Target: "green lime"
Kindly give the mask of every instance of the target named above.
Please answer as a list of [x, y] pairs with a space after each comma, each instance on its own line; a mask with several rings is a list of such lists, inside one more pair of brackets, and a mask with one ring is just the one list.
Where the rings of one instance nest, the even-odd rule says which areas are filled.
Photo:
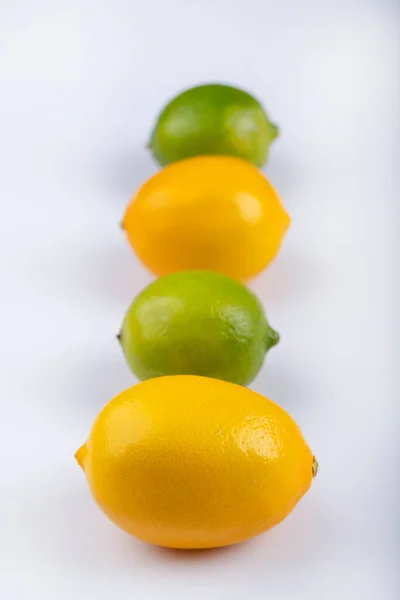
[[251, 95], [239, 89], [225, 85], [210, 84], [192, 88], [175, 97], [162, 111], [154, 128], [149, 146], [154, 156], [161, 165], [200, 155], [230, 155], [242, 158], [260, 167], [264, 164], [268, 156], [270, 143], [278, 136], [278, 127], [271, 122], [260, 103]]
[[205, 271], [184, 271], [167, 275], [153, 282], [136, 297], [125, 316], [119, 337], [128, 365], [138, 378], [145, 379], [166, 375], [183, 374], [201, 375], [233, 382], [245, 385], [253, 380], [262, 366], [266, 352], [279, 341], [279, 335], [269, 326], [261, 303], [253, 293], [238, 281], [218, 273]]

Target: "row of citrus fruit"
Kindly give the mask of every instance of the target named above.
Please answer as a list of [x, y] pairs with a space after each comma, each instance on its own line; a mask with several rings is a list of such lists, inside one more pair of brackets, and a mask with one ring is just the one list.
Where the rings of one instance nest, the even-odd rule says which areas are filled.
[[245, 92], [227, 86], [213, 85], [194, 88], [175, 98], [162, 112], [152, 134], [150, 148], [161, 165], [168, 165], [141, 187], [128, 207], [122, 224], [130, 243], [141, 260], [159, 278], [139, 294], [125, 316], [119, 338], [129, 366], [140, 379], [151, 379], [120, 394], [101, 411], [86, 442], [75, 455], [85, 472], [92, 494], [106, 515], [126, 531], [150, 543], [177, 548], [202, 548], [229, 545], [259, 534], [284, 519], [308, 489], [318, 466], [297, 425], [280, 406], [241, 386], [247, 384], [259, 373], [266, 351], [277, 343], [280, 336], [270, 327], [259, 299], [242, 283], [260, 273], [276, 255], [290, 220], [272, 186], [258, 169], [267, 158], [269, 146], [278, 130], [269, 120], [260, 104]]

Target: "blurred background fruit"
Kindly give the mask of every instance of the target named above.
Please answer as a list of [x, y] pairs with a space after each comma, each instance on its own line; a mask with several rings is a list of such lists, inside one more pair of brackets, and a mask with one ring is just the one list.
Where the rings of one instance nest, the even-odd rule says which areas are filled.
[[248, 280], [262, 271], [276, 256], [290, 220], [276, 192], [269, 182], [257, 168], [242, 159], [223, 156], [202, 156], [181, 161], [168, 166], [150, 179], [141, 187], [128, 206], [122, 224], [130, 243], [140, 259], [152, 272], [158, 276], [181, 270], [202, 269], [217, 271], [241, 280]]
[[262, 366], [266, 352], [279, 341], [279, 336], [268, 324], [262, 305], [254, 294], [238, 281], [218, 273], [203, 271], [191, 271], [171, 274], [158, 279], [141, 292], [133, 302], [125, 316], [119, 338], [127, 361], [132, 371], [142, 380], [164, 375], [187, 374], [208, 376], [246, 385], [251, 382]]
[[269, 119], [260, 103], [250, 94], [231, 86], [216, 84], [209, 84], [194, 87], [180, 94], [168, 103], [159, 116], [153, 130], [149, 146], [154, 156], [161, 165], [200, 155], [230, 155], [240, 157], [251, 162], [260, 167], [264, 164], [268, 156], [270, 144], [278, 136], [278, 128]]
[[262, 533], [285, 519], [309, 488], [317, 468], [317, 464], [296, 423], [282, 408], [264, 397], [243, 387], [214, 379], [192, 376], [173, 376], [153, 379], [130, 388], [112, 400], [97, 417], [87, 442], [76, 453], [77, 460], [84, 471], [91, 491], [98, 505], [113, 522], [127, 532], [149, 543], [174, 548], [210, 548], [234, 544]]

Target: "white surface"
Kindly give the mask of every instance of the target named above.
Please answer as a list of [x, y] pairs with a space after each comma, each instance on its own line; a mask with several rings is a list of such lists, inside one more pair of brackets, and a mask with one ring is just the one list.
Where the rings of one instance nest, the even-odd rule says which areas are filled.
[[[395, 241], [398, 234], [399, 81], [396, 77], [400, 23], [396, 0], [346, 1], [182, 0], [135, 2], [131, 0], [0, 1], [0, 64], [1, 330], [0, 412], [2, 457], [1, 477], [0, 596], [5, 599], [51, 600], [128, 598], [223, 599], [335, 600], [339, 599], [390, 600], [396, 597], [395, 569], [399, 552], [395, 480], [398, 472], [396, 422], [400, 418], [395, 389]], [[283, 336], [253, 387], [279, 402], [297, 418], [320, 461], [320, 472], [313, 489], [284, 524], [253, 542], [218, 552], [180, 554], [154, 549], [129, 538], [110, 524], [94, 505], [72, 455], [85, 438], [94, 417], [107, 400], [133, 382], [114, 337], [130, 300], [150, 278], [132, 255], [117, 224], [134, 189], [157, 169], [144, 149], [153, 120], [162, 103], [185, 86], [212, 80], [232, 82], [258, 94], [282, 129], [267, 171], [291, 214], [293, 223], [278, 260], [253, 286], [265, 303], [271, 322]]]

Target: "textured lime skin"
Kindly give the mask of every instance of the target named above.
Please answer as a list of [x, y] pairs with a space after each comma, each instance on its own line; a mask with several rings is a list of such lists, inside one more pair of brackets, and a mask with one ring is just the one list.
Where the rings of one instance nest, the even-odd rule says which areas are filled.
[[210, 84], [192, 88], [175, 97], [162, 111], [154, 128], [149, 146], [156, 160], [162, 165], [200, 155], [229, 155], [242, 158], [260, 167], [267, 161], [270, 143], [278, 136], [278, 128], [269, 119], [260, 103], [248, 93], [233, 87], [217, 84]]
[[185, 271], [164, 276], [152, 283], [138, 295], [130, 307], [123, 321], [120, 339], [125, 356], [132, 371], [142, 380], [165, 375], [185, 374], [206, 376], [245, 385], [252, 381], [262, 366], [267, 350], [278, 342], [280, 336], [269, 327], [261, 304], [255, 295], [239, 282], [221, 274], [205, 271]]

